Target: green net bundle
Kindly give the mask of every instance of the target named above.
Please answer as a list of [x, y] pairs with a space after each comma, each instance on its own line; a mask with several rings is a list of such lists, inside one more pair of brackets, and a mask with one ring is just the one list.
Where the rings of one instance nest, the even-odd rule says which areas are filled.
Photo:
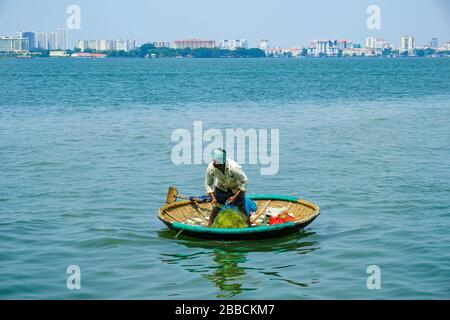
[[210, 227], [215, 228], [244, 228], [248, 227], [246, 220], [246, 218], [244, 214], [237, 210], [229, 209], [225, 209], [218, 214], [212, 226]]

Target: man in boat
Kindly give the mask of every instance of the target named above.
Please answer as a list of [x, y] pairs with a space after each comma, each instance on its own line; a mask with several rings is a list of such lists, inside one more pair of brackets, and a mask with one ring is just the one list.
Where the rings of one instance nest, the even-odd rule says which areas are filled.
[[[246, 175], [239, 164], [232, 160], [226, 157], [226, 151], [220, 148], [212, 150], [212, 163], [208, 166], [206, 171], [205, 186], [207, 194], [211, 195], [212, 201], [213, 209], [209, 219], [209, 225], [211, 226], [220, 211], [220, 208], [217, 204], [223, 205], [228, 204], [237, 206], [239, 210], [247, 216], [246, 210], [245, 205], [245, 196], [248, 180]], [[249, 224], [249, 218], [247, 217], [247, 221]]]

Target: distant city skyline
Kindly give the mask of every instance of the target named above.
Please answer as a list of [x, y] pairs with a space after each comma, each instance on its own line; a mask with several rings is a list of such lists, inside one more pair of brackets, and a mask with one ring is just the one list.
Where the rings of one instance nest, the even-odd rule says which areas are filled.
[[[75, 47], [78, 40], [89, 39], [134, 39], [139, 44], [156, 41], [172, 41], [196, 38], [205, 40], [248, 39], [248, 47], [257, 47], [262, 39], [269, 39], [271, 46], [278, 47], [307, 46], [312, 40], [347, 39], [364, 45], [366, 38], [372, 36], [383, 39], [396, 47], [400, 47], [400, 36], [413, 35], [418, 46], [430, 41], [435, 36], [442, 42], [450, 41], [450, 3], [444, 0], [397, 1], [379, 0], [381, 1], [348, 0], [337, 3], [330, 1], [323, 1], [319, 3], [289, 0], [275, 2], [263, 0], [253, 3], [231, 0], [225, 3], [213, 3], [207, 0], [193, 0], [189, 1], [173, 0], [164, 3], [139, 0], [130, 0], [125, 3], [111, 3], [105, 0], [93, 1], [82, 0], [74, 1], [64, 1], [43, 0], [36, 2], [21, 0], [0, 0], [0, 35], [15, 35], [19, 31], [46, 32], [66, 27], [66, 8], [73, 3], [81, 7], [81, 30], [69, 30], [69, 48]], [[373, 4], [381, 8], [381, 30], [369, 30], [365, 24], [369, 16], [366, 12], [367, 7]]]

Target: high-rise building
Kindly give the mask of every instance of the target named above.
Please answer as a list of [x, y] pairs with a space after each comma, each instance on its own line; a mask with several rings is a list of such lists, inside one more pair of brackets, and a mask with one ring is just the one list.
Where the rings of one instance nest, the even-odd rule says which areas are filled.
[[81, 51], [89, 50], [93, 50], [98, 51], [100, 47], [100, 43], [99, 40], [86, 40], [88, 41], [83, 41], [84, 45], [84, 49]]
[[434, 37], [431, 39], [430, 46], [433, 49], [437, 49], [439, 47], [438, 38]]
[[29, 45], [28, 43], [29, 49], [31, 51], [35, 50], [36, 46], [36, 43], [35, 32], [26, 31], [23, 31], [19, 32], [19, 38], [28, 39]]
[[37, 32], [36, 35], [36, 48], [46, 50], [55, 50], [56, 48], [56, 34], [53, 32]]
[[408, 52], [409, 55], [412, 55], [414, 51], [415, 47], [414, 37], [412, 36], [403, 36], [401, 37], [400, 52]]
[[56, 37], [56, 33], [54, 32], [48, 32], [46, 33], [48, 48], [46, 49], [51, 50], [55, 50], [57, 49], [56, 44], [57, 42]]
[[[136, 50], [136, 40], [128, 40], [128, 51]], [[170, 42], [169, 45], [170, 47]]]
[[107, 40], [103, 39], [101, 40], [78, 40], [77, 48], [78, 48], [83, 52], [87, 50], [104, 51], [124, 51], [129, 52], [127, 51], [135, 50], [136, 46], [136, 40], [119, 39], [121, 40]]
[[128, 51], [128, 40], [121, 39], [116, 41], [116, 50], [119, 51]]
[[116, 50], [119, 51], [123, 51], [127, 52], [135, 50], [136, 46], [136, 41], [134, 40], [121, 39], [115, 41], [116, 45]]
[[0, 52], [5, 52], [24, 53], [28, 53], [29, 51], [29, 39], [27, 38], [15, 37], [0, 37]]
[[47, 36], [45, 32], [38, 32], [35, 34], [36, 42], [36, 48], [38, 49], [42, 49], [47, 50], [48, 48]]
[[78, 40], [77, 48], [79, 48], [83, 53], [87, 48], [88, 50], [89, 45], [89, 41], [83, 40]]
[[116, 42], [112, 40], [97, 40], [97, 42], [96, 46], [98, 51], [113, 51], [117, 50], [116, 47]]
[[248, 48], [248, 43], [246, 39], [230, 40], [226, 39], [220, 41], [220, 48], [226, 50], [235, 50], [239, 48], [243, 48], [246, 49]]
[[174, 45], [175, 49], [182, 49], [189, 48], [193, 49], [204, 48], [215, 48], [215, 41], [211, 40], [187, 39], [189, 40], [180, 40], [174, 41]]
[[30, 51], [37, 49], [48, 50], [67, 50], [69, 45], [68, 44], [68, 29], [57, 29], [57, 32], [37, 32], [23, 31], [19, 32], [19, 38], [28, 38]]
[[319, 55], [321, 54], [326, 55], [326, 54], [328, 51], [329, 45], [330, 47], [329, 41], [317, 41], [316, 44], [316, 54]]
[[264, 51], [268, 50], [270, 46], [270, 44], [269, 40], [265, 39], [264, 39], [260, 41], [259, 48], [260, 49]]
[[67, 50], [69, 46], [68, 43], [68, 30], [66, 29], [57, 29], [55, 35], [55, 49], [58, 50]]
[[95, 50], [99, 50], [99, 41], [97, 40], [89, 40], [88, 43], [88, 45], [87, 49]]

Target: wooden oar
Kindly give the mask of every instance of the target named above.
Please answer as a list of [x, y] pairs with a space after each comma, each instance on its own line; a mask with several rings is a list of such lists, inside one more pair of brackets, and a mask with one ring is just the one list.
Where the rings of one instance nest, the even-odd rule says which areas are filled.
[[177, 201], [177, 199], [182, 199], [189, 200], [189, 197], [187, 197], [179, 195], [178, 190], [176, 187], [172, 186], [171, 188], [170, 186], [167, 195], [166, 204], [171, 204]]
[[178, 193], [178, 189], [176, 187], [172, 186], [173, 187], [169, 187], [168, 194], [167, 192], [166, 204], [171, 204], [175, 202], [179, 199], [188, 200], [192, 202], [202, 202], [202, 200], [200, 199], [196, 199], [195, 197], [191, 197], [183, 196]]

